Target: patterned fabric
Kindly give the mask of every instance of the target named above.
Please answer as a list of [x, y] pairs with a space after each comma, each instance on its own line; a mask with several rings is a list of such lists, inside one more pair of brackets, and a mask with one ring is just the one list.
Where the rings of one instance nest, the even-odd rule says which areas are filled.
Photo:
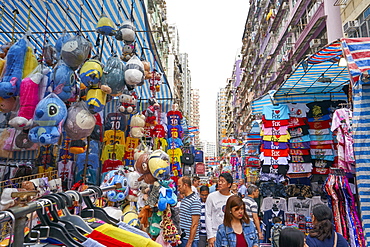
[[202, 235], [206, 235], [207, 234], [206, 230], [205, 215], [205, 202], [201, 202], [201, 208], [200, 225], [200, 233], [198, 234]]

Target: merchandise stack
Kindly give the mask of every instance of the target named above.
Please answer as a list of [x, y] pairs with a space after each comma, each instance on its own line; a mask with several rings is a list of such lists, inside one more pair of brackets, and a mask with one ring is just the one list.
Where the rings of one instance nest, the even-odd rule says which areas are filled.
[[248, 182], [255, 182], [259, 174], [260, 164], [259, 156], [260, 152], [260, 145], [261, 141], [260, 130], [260, 124], [256, 120], [252, 123], [252, 127], [249, 133], [248, 132], [246, 143], [243, 148], [243, 155], [244, 161], [243, 159], [245, 169], [244, 173], [246, 178]]

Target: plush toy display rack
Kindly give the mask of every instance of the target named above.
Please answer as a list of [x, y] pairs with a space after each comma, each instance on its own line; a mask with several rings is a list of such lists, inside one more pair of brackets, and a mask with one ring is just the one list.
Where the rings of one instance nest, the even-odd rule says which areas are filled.
[[[26, 219], [27, 221], [26, 215], [35, 212], [36, 210], [44, 208], [51, 205], [50, 203], [46, 204], [42, 204], [41, 201], [44, 199], [40, 198], [40, 199], [29, 203], [25, 206], [16, 206], [11, 208], [6, 211], [0, 211], [0, 224], [3, 225], [9, 226], [8, 229], [3, 229], [6, 233], [10, 234], [10, 242], [13, 241], [11, 246], [16, 247], [24, 247], [24, 230], [26, 226]], [[114, 189], [120, 189], [120, 184], [115, 185], [106, 187], [97, 189], [93, 188], [90, 188], [78, 194], [82, 197], [96, 196], [98, 192], [96, 191], [105, 192]]]

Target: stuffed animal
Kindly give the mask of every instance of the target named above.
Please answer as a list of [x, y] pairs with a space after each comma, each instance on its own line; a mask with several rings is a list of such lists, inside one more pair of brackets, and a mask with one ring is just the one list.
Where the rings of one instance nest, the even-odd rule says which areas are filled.
[[127, 20], [123, 22], [122, 27], [121, 25], [115, 36], [116, 39], [120, 41], [124, 41], [125, 44], [130, 44], [134, 42], [135, 40], [135, 35], [136, 29], [132, 22], [128, 20]]
[[140, 212], [138, 216], [138, 217], [140, 220], [141, 225], [146, 228], [147, 226], [148, 228], [149, 223], [149, 219], [152, 215], [152, 211], [150, 206], [148, 205], [147, 205], [143, 207]]
[[169, 205], [163, 213], [162, 220], [162, 221], [160, 225], [163, 230], [163, 236], [164, 240], [174, 246], [179, 245], [177, 244], [181, 243], [180, 238], [181, 238], [176, 227], [173, 222], [171, 216], [172, 216], [171, 211]]
[[11, 46], [7, 54], [6, 59], [6, 65], [3, 78], [1, 79], [0, 86], [0, 97], [4, 98], [9, 98], [14, 96], [18, 96], [19, 92], [20, 84], [22, 79], [25, 57], [27, 49], [27, 41], [23, 38], [18, 40], [15, 44]]
[[94, 59], [90, 59], [84, 63], [80, 70], [80, 79], [82, 83], [88, 87], [91, 85], [97, 85], [100, 81], [103, 74], [103, 70], [102, 65], [99, 60]]
[[68, 115], [65, 123], [64, 128], [68, 137], [72, 140], [77, 140], [85, 138], [91, 135], [91, 134], [94, 129], [96, 121], [94, 115], [90, 113], [87, 107], [85, 102], [81, 101], [73, 105], [68, 109]]
[[135, 54], [135, 48], [134, 44], [125, 44], [122, 48], [122, 53], [121, 58], [124, 62], [128, 62]]
[[53, 91], [62, 101], [66, 102], [73, 97], [73, 90], [76, 86], [76, 78], [73, 70], [61, 60], [60, 60], [55, 67], [51, 76], [51, 79], [53, 87]]
[[121, 188], [119, 189], [108, 191], [106, 195], [108, 199], [109, 200], [113, 202], [123, 201], [126, 197], [128, 194], [128, 183], [123, 170], [119, 168], [120, 169], [110, 171], [107, 173], [101, 186], [102, 187], [111, 186], [116, 184], [119, 183], [121, 184]]
[[156, 125], [158, 124], [156, 120], [156, 111], [160, 109], [160, 105], [159, 104], [155, 98], [150, 98], [149, 101], [149, 105], [147, 109], [145, 110], [144, 114], [146, 117], [145, 122], [149, 124]]
[[75, 154], [79, 154], [84, 153], [87, 149], [87, 145], [86, 141], [82, 140], [72, 140], [69, 145], [69, 153]]
[[127, 63], [125, 67], [124, 73], [126, 85], [136, 87], [134, 86], [139, 86], [143, 85], [144, 81], [144, 68], [143, 64], [140, 60], [135, 54]]
[[64, 32], [63, 33], [57, 40], [55, 44], [56, 55], [57, 59], [60, 59], [63, 45], [69, 40], [73, 37], [68, 33]]
[[148, 161], [150, 153], [148, 152], [146, 152], [141, 155], [135, 163], [135, 170], [141, 174], [142, 175], [138, 178], [138, 182], [139, 181], [145, 180], [143, 181], [148, 184], [152, 184], [156, 181], [156, 177], [155, 179], [150, 172], [148, 165]]
[[0, 111], [4, 113], [8, 113], [12, 111], [16, 112], [17, 111], [17, 107], [19, 104], [18, 97], [10, 97], [10, 98], [3, 99], [5, 98], [0, 98]]
[[28, 128], [32, 126], [32, 119], [34, 115], [37, 104], [40, 102], [39, 89], [40, 84], [42, 80], [48, 80], [47, 74], [49, 73], [49, 69], [40, 65], [39, 65], [35, 71], [30, 75], [22, 80], [20, 87], [20, 94], [19, 98], [20, 108], [17, 116], [9, 121], [9, 125], [15, 128], [19, 129]]
[[55, 47], [48, 41], [46, 41], [46, 43], [44, 47], [43, 46], [42, 56], [43, 54], [43, 59], [46, 65], [49, 66], [53, 67], [57, 62], [57, 53]]
[[121, 217], [121, 221], [122, 221], [130, 225], [135, 227], [139, 227], [140, 226], [139, 223], [138, 215], [136, 207], [133, 204], [129, 203], [125, 206], [124, 206], [122, 211], [123, 215]]
[[148, 219], [149, 223], [149, 232], [147, 232], [151, 235], [149, 236], [156, 237], [159, 235], [161, 228], [160, 224], [162, 220], [162, 218], [157, 212], [153, 212], [151, 217]]
[[101, 87], [95, 86], [91, 87], [88, 91], [86, 96], [86, 100], [88, 107], [89, 111], [93, 114], [97, 113], [103, 110], [107, 100], [107, 93], [111, 92], [109, 87], [105, 86], [106, 85], [101, 85]]
[[7, 42], [3, 44], [0, 47], [0, 58], [4, 59], [6, 56], [10, 48], [13, 44], [12, 42]]
[[88, 41], [82, 36], [78, 35], [74, 37], [69, 39], [68, 41], [63, 44], [61, 51], [61, 57], [65, 63], [69, 66], [74, 70], [76, 70], [88, 57], [92, 48], [92, 44]]
[[31, 72], [33, 72], [38, 65], [38, 62], [36, 57], [31, 46], [27, 46], [27, 49], [25, 57], [23, 72], [22, 78], [24, 78], [28, 76]]
[[134, 92], [130, 94], [126, 93], [124, 93], [119, 96], [119, 101], [121, 104], [118, 109], [118, 110], [124, 114], [134, 114], [136, 113], [137, 97], [137, 96]]
[[147, 61], [143, 60], [142, 62], [144, 67], [144, 79], [151, 79], [152, 77], [152, 73], [150, 71], [150, 63]]
[[101, 78], [101, 83], [102, 85], [106, 85], [110, 87], [112, 91], [109, 95], [115, 96], [119, 96], [123, 93], [124, 85], [125, 87], [124, 80], [124, 66], [125, 66], [121, 60], [117, 57], [113, 56], [109, 58], [108, 59], [104, 67], [103, 74]]
[[145, 116], [141, 114], [138, 114], [131, 117], [130, 128], [130, 133], [131, 137], [140, 138], [144, 136], [145, 117]]
[[152, 175], [159, 180], [164, 180], [168, 179], [170, 175], [170, 171], [169, 158], [168, 154], [161, 150], [155, 150], [149, 157], [149, 169]]
[[51, 93], [37, 104], [34, 115], [33, 120], [38, 126], [33, 128], [29, 131], [29, 138], [32, 142], [36, 143], [40, 143], [43, 145], [52, 144], [56, 144], [58, 141], [61, 133], [62, 127], [67, 116], [67, 110], [66, 106], [62, 100], [60, 100], [58, 96], [53, 93]]
[[139, 191], [140, 181], [138, 181], [138, 180], [141, 175], [136, 171], [134, 171], [127, 174], [127, 176], [129, 189], [129, 193], [127, 197], [128, 201], [132, 202], [136, 202], [138, 201], [138, 197]]
[[111, 19], [109, 18], [103, 13], [100, 17], [96, 26], [96, 32], [101, 33], [99, 34], [113, 36], [115, 33], [115, 25]]

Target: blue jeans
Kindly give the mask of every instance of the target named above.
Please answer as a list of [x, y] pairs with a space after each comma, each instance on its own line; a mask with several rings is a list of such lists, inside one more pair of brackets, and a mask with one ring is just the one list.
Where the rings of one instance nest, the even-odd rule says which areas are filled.
[[[181, 242], [183, 242], [179, 245], [177, 246], [180, 247], [185, 247], [188, 241], [188, 239], [183, 239], [182, 237]], [[198, 241], [200, 240], [193, 240], [191, 247], [198, 247]]]

